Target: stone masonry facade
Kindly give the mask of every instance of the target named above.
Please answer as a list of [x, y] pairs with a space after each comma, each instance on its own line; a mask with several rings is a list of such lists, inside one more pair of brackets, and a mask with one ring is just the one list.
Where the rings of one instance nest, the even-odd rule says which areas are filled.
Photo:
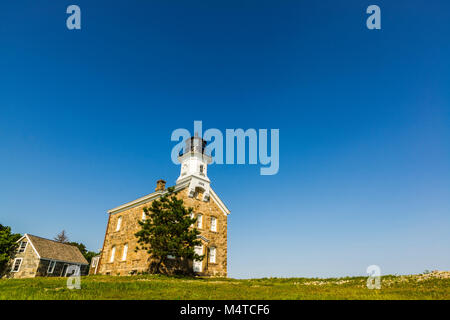
[[[135, 234], [140, 228], [138, 221], [142, 219], [144, 207], [151, 207], [151, 201], [134, 207], [124, 209], [116, 213], [110, 213], [101, 257], [99, 262], [98, 269], [98, 274], [119, 275], [128, 275], [143, 272], [148, 272], [151, 261], [150, 256], [145, 250], [141, 250], [135, 251], [138, 244]], [[207, 276], [227, 277], [227, 216], [219, 207], [212, 198], [207, 201], [202, 201], [202, 196], [201, 192], [197, 193], [194, 197], [189, 197], [187, 187], [177, 192], [177, 197], [183, 199], [185, 206], [194, 208], [193, 212], [196, 217], [200, 214], [202, 215], [202, 227], [198, 228], [201, 233], [202, 249], [202, 253], [205, 257], [202, 262], [202, 271], [197, 274]], [[211, 248], [215, 248], [215, 263], [210, 262], [209, 252]], [[211, 231], [211, 217], [216, 218], [216, 231]], [[121, 219], [120, 228], [121, 229], [117, 230], [118, 220]], [[126, 256], [124, 253], [125, 246], [127, 246]], [[110, 259], [114, 250], [114, 258]]]
[[20, 253], [16, 253], [13, 260], [10, 263], [9, 269], [11, 268], [16, 258], [19, 259], [23, 259], [20, 268], [18, 272], [10, 272], [8, 276], [10, 278], [30, 278], [35, 277], [36, 272], [39, 266], [40, 260], [36, 253], [34, 251], [29, 242], [26, 247], [24, 252]]

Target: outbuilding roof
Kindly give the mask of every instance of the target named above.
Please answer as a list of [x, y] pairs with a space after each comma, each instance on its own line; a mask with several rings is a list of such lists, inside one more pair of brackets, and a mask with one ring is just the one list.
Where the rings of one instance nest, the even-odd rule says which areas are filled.
[[31, 243], [36, 252], [42, 260], [43, 259], [55, 260], [72, 263], [83, 264], [87, 265], [88, 262], [77, 247], [72, 245], [59, 242], [28, 234], [25, 235]]

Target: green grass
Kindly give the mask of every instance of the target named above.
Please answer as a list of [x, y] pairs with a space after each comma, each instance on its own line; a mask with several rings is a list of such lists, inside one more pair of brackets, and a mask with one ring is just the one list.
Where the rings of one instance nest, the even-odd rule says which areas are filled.
[[246, 280], [242, 280], [218, 278], [180, 278], [152, 275], [139, 275], [126, 277], [110, 276], [95, 276], [81, 277], [81, 289], [67, 289], [66, 284], [67, 278], [0, 279], [0, 300], [11, 299], [124, 299], [132, 300], [143, 299], [222, 299], [226, 300], [241, 299], [289, 299], [294, 300], [317, 299], [450, 299], [450, 278], [444, 279], [431, 278], [422, 280], [419, 276], [382, 276], [381, 290], [369, 290], [366, 286], [367, 277], [352, 277], [335, 279], [287, 278], [269, 278]]

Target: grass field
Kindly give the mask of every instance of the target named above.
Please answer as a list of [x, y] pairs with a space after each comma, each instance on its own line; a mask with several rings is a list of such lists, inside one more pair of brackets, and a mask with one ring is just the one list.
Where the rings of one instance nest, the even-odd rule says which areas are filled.
[[381, 290], [369, 290], [366, 286], [367, 277], [333, 278], [326, 279], [310, 278], [270, 278], [243, 280], [216, 278], [212, 279], [194, 278], [179, 278], [151, 275], [142, 275], [125, 277], [105, 276], [90, 276], [81, 278], [81, 289], [67, 289], [66, 284], [67, 278], [2, 279], [0, 281], [0, 299], [126, 299], [130, 300], [145, 299], [220, 299], [224, 300], [245, 299], [291, 299], [295, 300], [316, 299], [450, 299], [450, 277], [433, 276], [425, 274], [409, 276], [383, 276], [381, 282]]

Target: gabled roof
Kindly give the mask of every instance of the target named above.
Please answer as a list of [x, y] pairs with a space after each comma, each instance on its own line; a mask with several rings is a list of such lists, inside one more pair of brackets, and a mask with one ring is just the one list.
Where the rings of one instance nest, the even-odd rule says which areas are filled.
[[[25, 234], [24, 237], [27, 237], [35, 251], [41, 259], [45, 259], [54, 260], [65, 262], [81, 264], [88, 264], [88, 262], [81, 253], [79, 249], [75, 246], [58, 242], [29, 234]], [[24, 238], [22, 237], [19, 241]]]
[[[159, 198], [164, 194], [167, 193], [167, 189], [163, 191], [159, 190], [130, 202], [124, 204], [115, 208], [108, 210], [108, 213], [113, 214], [120, 212], [124, 210], [144, 204]], [[225, 215], [230, 214], [230, 211], [218, 196], [210, 186], [210, 193], [213, 200], [219, 207]], [[175, 193], [189, 186], [190, 179], [184, 181], [173, 186]]]

